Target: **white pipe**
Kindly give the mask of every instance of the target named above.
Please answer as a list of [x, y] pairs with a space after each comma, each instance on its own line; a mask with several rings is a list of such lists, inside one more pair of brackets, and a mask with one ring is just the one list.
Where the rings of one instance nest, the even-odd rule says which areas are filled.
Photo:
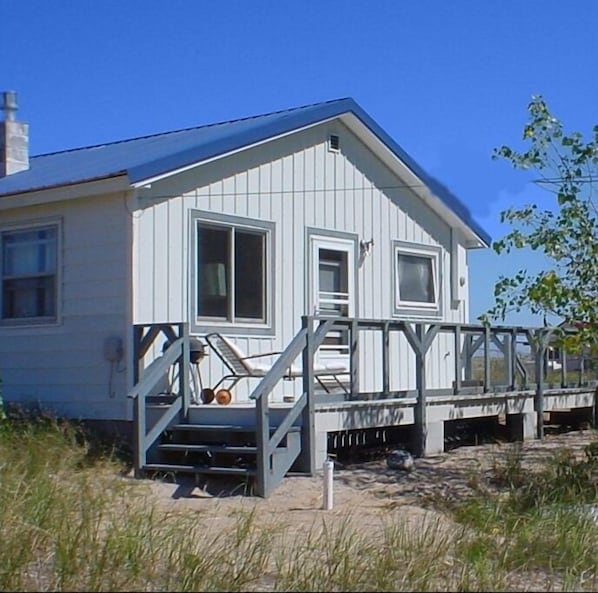
[[323, 510], [331, 510], [333, 507], [333, 473], [334, 465], [333, 461], [327, 459], [323, 464]]

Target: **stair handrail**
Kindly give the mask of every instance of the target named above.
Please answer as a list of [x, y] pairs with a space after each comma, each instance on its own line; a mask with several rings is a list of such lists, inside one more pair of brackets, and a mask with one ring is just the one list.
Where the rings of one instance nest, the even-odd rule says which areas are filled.
[[312, 358], [314, 353], [323, 342], [328, 332], [334, 323], [334, 318], [319, 318], [320, 324], [317, 329], [313, 330], [314, 317], [304, 317], [303, 325], [263, 378], [250, 395], [249, 398], [256, 401], [256, 420], [257, 478], [256, 489], [259, 496], [267, 497], [280, 481], [286, 472], [283, 468], [279, 468], [280, 475], [270, 476], [269, 471], [273, 468], [272, 457], [276, 448], [288, 432], [292, 424], [302, 411], [311, 406], [311, 389], [307, 389], [289, 411], [276, 432], [270, 436], [269, 409], [269, 395], [277, 384], [287, 373], [288, 369], [301, 352], [305, 361]]

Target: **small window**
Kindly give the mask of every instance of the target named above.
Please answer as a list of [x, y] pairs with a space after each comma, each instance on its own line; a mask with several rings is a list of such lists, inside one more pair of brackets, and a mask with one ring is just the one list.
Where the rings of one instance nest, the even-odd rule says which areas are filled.
[[4, 231], [1, 236], [2, 320], [54, 320], [57, 316], [57, 250], [58, 232], [57, 225], [10, 231]]
[[332, 152], [339, 152], [340, 148], [340, 137], [334, 134], [329, 136], [329, 150]]
[[403, 244], [395, 244], [395, 312], [400, 313], [402, 309], [408, 310], [419, 309], [425, 311], [436, 312], [440, 309], [439, 296], [439, 250]]
[[[246, 325], [268, 323], [268, 300], [267, 296], [270, 284], [268, 260], [270, 248], [271, 232], [269, 225], [244, 226], [240, 219], [231, 216], [231, 224], [213, 220], [196, 219], [196, 318], [207, 321]], [[216, 218], [225, 219], [224, 215]]]

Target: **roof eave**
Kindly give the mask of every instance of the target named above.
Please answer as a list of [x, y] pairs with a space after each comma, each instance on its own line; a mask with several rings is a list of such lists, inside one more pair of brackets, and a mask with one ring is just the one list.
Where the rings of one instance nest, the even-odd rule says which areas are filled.
[[6, 210], [54, 202], [83, 198], [96, 195], [100, 195], [131, 190], [131, 184], [125, 172], [120, 172], [104, 177], [91, 179], [75, 183], [70, 183], [37, 188], [30, 190], [0, 195], [0, 210]]
[[464, 234], [468, 248], [489, 248], [492, 238], [473, 220], [466, 207], [451, 193], [422, 169], [353, 99], [348, 98], [320, 105], [317, 109], [299, 113], [290, 112], [287, 116], [259, 127], [245, 135], [241, 143], [235, 135], [128, 169], [128, 175], [133, 187], [139, 187], [203, 164], [236, 153], [325, 122], [338, 117], [363, 140], [363, 138], [373, 151], [403, 177], [411, 178], [415, 193], [454, 228], [459, 228]]
[[[492, 242], [491, 236], [472, 218], [465, 205], [449, 191], [441, 187], [440, 183], [426, 173], [371, 117], [356, 104], [352, 110], [342, 118], [345, 124], [355, 133], [393, 170], [403, 178], [407, 178], [412, 189], [423, 201], [450, 223], [452, 227], [460, 229], [464, 234], [470, 248], [485, 248], [490, 246]], [[370, 131], [369, 135], [363, 135], [364, 130]]]
[[139, 186], [160, 178], [174, 174], [206, 162], [229, 155], [234, 153], [319, 124], [339, 116], [356, 106], [355, 102], [348, 98], [320, 105], [315, 109], [298, 113], [290, 112], [285, 116], [263, 125], [258, 126], [249, 132], [245, 133], [241, 142], [235, 134], [228, 137], [194, 148], [187, 150], [131, 168], [127, 171], [133, 186]]

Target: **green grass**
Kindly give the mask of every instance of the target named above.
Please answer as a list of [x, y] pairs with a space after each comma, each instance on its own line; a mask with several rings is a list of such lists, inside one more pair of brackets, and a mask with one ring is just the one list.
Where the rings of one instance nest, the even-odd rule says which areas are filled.
[[139, 495], [140, 482], [122, 477], [131, 467], [114, 450], [98, 448], [78, 426], [48, 418], [0, 421], [0, 590], [21, 591], [358, 591], [523, 590], [527, 589], [596, 590], [598, 586], [598, 526], [578, 511], [579, 504], [598, 502], [598, 445], [588, 449], [580, 461], [564, 449], [535, 475], [523, 470], [517, 447], [493, 473], [494, 491], [482, 487], [474, 497], [442, 508], [450, 518], [436, 512], [415, 530], [398, 513], [389, 514], [385, 522], [364, 532], [349, 516], [339, 523], [327, 515], [315, 515], [314, 524], [290, 533], [285, 524], [259, 522], [253, 511], [242, 511], [230, 521], [231, 528], [215, 531], [201, 512], [176, 513], [157, 508], [150, 498]]

